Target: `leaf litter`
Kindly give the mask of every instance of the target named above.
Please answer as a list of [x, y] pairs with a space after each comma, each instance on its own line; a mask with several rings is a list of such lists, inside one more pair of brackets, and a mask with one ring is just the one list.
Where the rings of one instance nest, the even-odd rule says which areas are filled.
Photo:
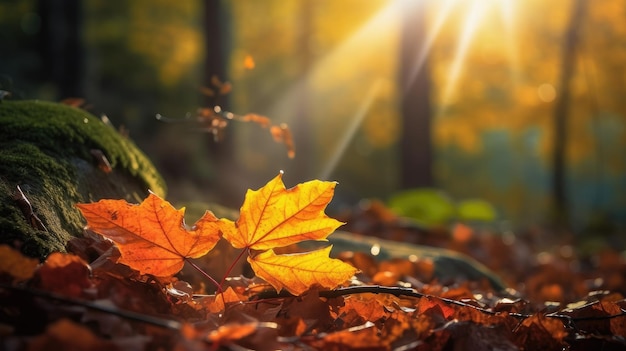
[[[420, 228], [409, 228], [381, 206], [367, 214], [353, 211], [336, 220], [323, 213], [332, 196], [335, 183], [311, 181], [286, 190], [279, 175], [264, 187], [247, 194], [237, 222], [217, 218], [209, 211], [189, 229], [182, 219], [183, 209], [179, 210], [152, 194], [139, 206], [113, 200], [78, 205], [89, 223], [85, 235], [68, 243], [68, 253], [53, 253], [40, 265], [8, 246], [0, 246], [0, 332], [4, 350], [74, 349], [79, 350], [215, 350], [219, 349], [366, 350], [439, 350], [462, 349], [485, 350], [584, 350], [588, 349], [621, 350], [626, 349], [626, 265], [622, 256], [613, 251], [604, 251], [593, 261], [571, 256], [537, 260], [536, 248], [522, 240], [507, 245], [501, 235], [479, 233], [467, 228], [449, 235], [426, 233]], [[479, 281], [439, 281], [429, 259], [399, 258], [382, 261], [360, 252], [342, 252], [332, 259], [328, 249], [290, 251], [303, 239], [323, 241], [344, 222], [348, 231], [404, 241], [453, 248], [477, 258], [503, 276], [511, 288], [501, 292]], [[224, 241], [238, 248], [230, 257], [223, 277], [207, 277], [212, 261], [201, 258]], [[246, 254], [251, 270], [247, 275], [232, 274], [234, 265]]]

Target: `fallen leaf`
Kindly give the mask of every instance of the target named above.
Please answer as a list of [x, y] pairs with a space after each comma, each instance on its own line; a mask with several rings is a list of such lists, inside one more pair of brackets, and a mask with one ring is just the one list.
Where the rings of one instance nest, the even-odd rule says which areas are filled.
[[77, 351], [86, 350], [121, 350], [113, 341], [102, 339], [97, 336], [86, 327], [73, 322], [67, 319], [62, 319], [48, 326], [45, 334], [40, 335], [33, 339], [28, 348], [29, 351], [50, 350], [54, 349], [59, 350], [73, 350]]
[[417, 305], [419, 314], [427, 314], [433, 316], [441, 316], [443, 319], [448, 320], [452, 318], [456, 312], [454, 308], [445, 303], [438, 299], [428, 298], [425, 297], [420, 299]]
[[7, 245], [0, 245], [0, 276], [6, 274], [11, 277], [12, 282], [17, 282], [29, 279], [33, 276], [35, 269], [40, 262], [36, 259], [27, 257], [17, 250]]
[[36, 274], [39, 279], [40, 288], [44, 290], [54, 292], [63, 295], [74, 297], [79, 297], [83, 295], [84, 289], [89, 288], [92, 284], [90, 280], [91, 269], [85, 261], [76, 255], [57, 252], [53, 252], [48, 256], [46, 260], [37, 271]]
[[257, 275], [272, 285], [279, 293], [283, 288], [295, 295], [300, 295], [315, 286], [332, 289], [351, 278], [357, 271], [354, 267], [337, 259], [329, 258], [331, 246], [311, 252], [282, 255], [276, 255], [273, 250], [264, 251], [253, 257], [249, 257], [248, 261]]
[[380, 301], [373, 299], [369, 296], [354, 295], [352, 296], [346, 297], [344, 301], [345, 305], [340, 308], [340, 315], [342, 320], [348, 324], [355, 325], [358, 323], [363, 323], [367, 321], [375, 322], [388, 316], [389, 314]]
[[182, 269], [185, 259], [201, 257], [210, 251], [216, 244], [220, 237], [219, 222], [212, 212], [207, 211], [201, 219], [197, 221], [191, 230], [186, 229], [184, 222], [184, 209], [177, 210], [168, 202], [151, 192], [148, 197], [139, 205], [130, 204], [123, 200], [101, 200], [95, 203], [76, 205], [87, 220], [88, 228], [114, 241], [117, 245], [121, 253], [119, 262], [127, 265], [143, 274], [150, 274], [160, 277], [170, 277]]
[[242, 300], [242, 297], [237, 294], [230, 286], [221, 293], [209, 297], [202, 300], [202, 304], [206, 307], [209, 312], [214, 313], [222, 313], [225, 309], [227, 304], [239, 302]]
[[214, 344], [221, 345], [227, 345], [234, 341], [238, 340], [251, 334], [255, 332], [259, 327], [260, 323], [256, 322], [252, 322], [248, 323], [236, 323], [228, 324], [220, 326], [217, 330], [212, 331], [207, 337], [207, 340]]
[[325, 331], [336, 326], [334, 317], [332, 311], [338, 309], [343, 303], [343, 298], [327, 299], [319, 297], [319, 290], [312, 289], [302, 296], [285, 299], [282, 305], [280, 312], [277, 316], [277, 318], [287, 317], [300, 319], [304, 322], [306, 333], [314, 333], [317, 331]]
[[449, 333], [447, 337], [447, 344], [445, 349], [460, 350], [467, 350], [486, 351], [490, 350], [509, 351], [516, 351], [520, 349], [511, 341], [507, 337], [508, 330], [501, 327], [482, 324], [478, 324], [469, 322], [459, 322], [455, 320], [448, 323], [442, 328], [435, 333]]
[[379, 350], [385, 350], [389, 349], [389, 345], [378, 336], [378, 331], [373, 322], [367, 322], [362, 325], [357, 326], [325, 335], [323, 339], [323, 344], [312, 345], [315, 346], [322, 346], [323, 349], [356, 349]]
[[343, 223], [327, 216], [324, 211], [333, 196], [336, 183], [332, 182], [315, 180], [300, 184], [290, 189], [286, 189], [282, 181], [282, 172], [259, 190], [248, 190], [235, 227], [229, 220], [220, 220], [225, 224], [222, 226], [224, 238], [237, 248], [248, 248], [256, 250], [266, 250], [290, 245], [306, 240], [323, 240]]
[[543, 349], [550, 350], [562, 349], [563, 345], [563, 339], [568, 335], [562, 322], [555, 319], [551, 319], [539, 314], [535, 314], [529, 318], [525, 319], [520, 325], [519, 329], [515, 332], [515, 338], [516, 344], [523, 346], [526, 349], [532, 349], [534, 345], [542, 345]]

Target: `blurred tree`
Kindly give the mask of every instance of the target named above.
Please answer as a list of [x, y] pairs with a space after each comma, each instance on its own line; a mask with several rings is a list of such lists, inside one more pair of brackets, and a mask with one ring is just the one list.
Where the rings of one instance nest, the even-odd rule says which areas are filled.
[[293, 168], [294, 178], [301, 182], [307, 180], [311, 175], [312, 171], [311, 162], [313, 149], [312, 140], [314, 139], [310, 132], [312, 126], [311, 119], [312, 117], [310, 100], [312, 92], [310, 78], [313, 62], [312, 52], [313, 22], [315, 5], [313, 0], [302, 0], [299, 5], [298, 14], [296, 17], [297, 21], [294, 26], [298, 31], [296, 54], [295, 58], [298, 65], [298, 74], [303, 81], [296, 87], [297, 91], [296, 104], [294, 114], [296, 117], [291, 127], [297, 138], [295, 142], [297, 146], [297, 156], [293, 161], [290, 168]]
[[410, 1], [406, 1], [402, 10], [402, 20], [400, 51], [400, 58], [401, 110], [402, 117], [401, 154], [401, 187], [405, 188], [424, 187], [432, 186], [434, 182], [432, 169], [433, 159], [433, 151], [431, 131], [430, 79], [426, 56], [427, 47], [426, 42], [426, 2], [420, 1], [412, 5]]
[[57, 98], [84, 97], [83, 81], [84, 77], [84, 57], [81, 37], [82, 29], [82, 2], [78, 0], [38, 0], [38, 10], [41, 22], [39, 49], [41, 53], [43, 79], [52, 82], [58, 88]]
[[[229, 50], [227, 46], [230, 41], [228, 37], [229, 15], [221, 0], [205, 0], [204, 5], [204, 34], [205, 50], [203, 83], [205, 87], [214, 87], [215, 78], [225, 83], [228, 79], [227, 68], [227, 59]], [[236, 205], [236, 203], [230, 203], [229, 199], [237, 199], [236, 194], [230, 181], [231, 175], [241, 172], [234, 161], [234, 140], [230, 127], [221, 131], [225, 134], [218, 140], [208, 137], [207, 145], [211, 159], [216, 171], [212, 187], [220, 201], [226, 205]], [[217, 102], [224, 111], [230, 109], [228, 95], [223, 95], [216, 101], [216, 97], [204, 96], [204, 105], [210, 107]]]
[[572, 6], [570, 22], [564, 35], [564, 42], [561, 56], [560, 91], [556, 99], [554, 114], [554, 132], [552, 160], [553, 173], [552, 182], [552, 191], [555, 220], [558, 227], [567, 227], [569, 220], [566, 181], [566, 147], [568, 139], [568, 130], [567, 126], [569, 117], [569, 110], [572, 104], [571, 97], [571, 83], [577, 56], [577, 48], [579, 40], [579, 32], [582, 25], [583, 17], [585, 10], [586, 0], [575, 0]]

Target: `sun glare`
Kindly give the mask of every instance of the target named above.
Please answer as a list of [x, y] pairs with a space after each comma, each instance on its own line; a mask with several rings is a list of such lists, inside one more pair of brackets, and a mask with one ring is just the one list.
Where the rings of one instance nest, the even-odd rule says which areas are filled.
[[[512, 81], [517, 82], [519, 76], [517, 47], [515, 37], [515, 26], [514, 19], [515, 9], [514, 0], [449, 0], [433, 5], [428, 10], [431, 18], [428, 24], [426, 39], [410, 72], [412, 80], [424, 64], [435, 42], [439, 38], [444, 27], [460, 23], [456, 36], [456, 44], [454, 55], [446, 69], [447, 75], [440, 91], [439, 98], [437, 103], [440, 107], [438, 111], [441, 115], [454, 100], [454, 95], [457, 91], [459, 81], [463, 73], [464, 65], [467, 59], [468, 52], [476, 41], [480, 42], [480, 30], [487, 26], [501, 25], [507, 38], [506, 42], [493, 44], [502, 46], [506, 52], [510, 67]], [[402, 0], [403, 6], [410, 6], [412, 2]]]
[[450, 100], [451, 96], [455, 89], [458, 81], [467, 51], [474, 38], [474, 34], [485, 12], [486, 4], [479, 0], [473, 2], [466, 17], [461, 31], [455, 56], [453, 60], [442, 96], [442, 107], [446, 105]]
[[[306, 74], [274, 94], [277, 98], [266, 105], [266, 113], [296, 127], [299, 116], [297, 112], [303, 90], [312, 104], [306, 115], [316, 119], [316, 123], [326, 125], [325, 139], [315, 140], [318, 144], [333, 145], [319, 157], [317, 167], [321, 180], [331, 176], [358, 130], [367, 119], [373, 101], [385, 94], [381, 86], [392, 86], [394, 66], [381, 58], [399, 42], [401, 14], [408, 11], [425, 11], [425, 36], [412, 62], [407, 81], [414, 79], [423, 68], [427, 60], [432, 59], [432, 50], [439, 50], [438, 41], [453, 43], [450, 53], [446, 53], [445, 61], [436, 63], [446, 73], [437, 77], [435, 109], [436, 116], [444, 113], [453, 103], [466, 67], [469, 54], [477, 42], [494, 46], [510, 64], [511, 82], [518, 75], [514, 17], [514, 0], [397, 0], [389, 2], [374, 13], [350, 34], [315, 58]], [[315, 104], [320, 101], [324, 102], [322, 111]], [[345, 90], [352, 90], [352, 95], [339, 93]], [[349, 96], [358, 96], [358, 101]], [[507, 41], [502, 41], [503, 34]], [[500, 36], [498, 30], [504, 32]]]
[[[315, 101], [324, 100], [329, 107], [340, 97], [335, 94], [329, 95], [323, 91], [333, 86], [352, 84], [351, 89], [361, 91], [355, 109], [351, 103], [343, 102], [341, 111], [342, 121], [336, 118], [332, 123], [341, 125], [337, 128], [327, 128], [326, 133], [332, 142], [331, 152], [319, 156], [321, 161], [319, 179], [326, 179], [330, 178], [357, 132], [370, 111], [371, 104], [378, 98], [385, 80], [392, 79], [380, 73], [380, 62], [377, 58], [383, 46], [388, 44], [389, 38], [393, 35], [390, 31], [390, 24], [394, 23], [396, 14], [392, 6], [384, 6], [334, 48], [316, 60], [307, 74], [288, 86], [284, 93], [277, 94], [278, 98], [270, 105], [269, 115], [280, 118], [292, 125], [296, 125], [295, 118], [293, 112], [298, 102], [298, 91], [307, 86], [313, 87], [310, 98]], [[325, 115], [315, 115], [316, 118], [329, 118]], [[362, 84], [351, 83], [359, 80]], [[332, 125], [329, 121], [324, 124]]]
[[[422, 69], [434, 42], [446, 21], [455, 2], [455, 0], [447, 0], [440, 6], [442, 6], [441, 10], [437, 13], [432, 25], [428, 29], [426, 39], [421, 50], [419, 51], [419, 55], [416, 59], [410, 71], [410, 76], [407, 82], [413, 81], [416, 77], [419, 71]], [[402, 0], [403, 2], [400, 7], [400, 11], [414, 11], [416, 3], [414, 1], [406, 0]]]
[[507, 51], [508, 59], [510, 65], [511, 75], [515, 83], [519, 82], [520, 78], [520, 69], [518, 47], [515, 20], [515, 5], [514, 0], [499, 0], [501, 20], [503, 23], [507, 39], [508, 37], [506, 51]]

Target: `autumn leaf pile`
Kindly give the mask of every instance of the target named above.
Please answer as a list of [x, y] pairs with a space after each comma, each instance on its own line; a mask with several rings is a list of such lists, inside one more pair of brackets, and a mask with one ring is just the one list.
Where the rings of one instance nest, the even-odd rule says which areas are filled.
[[[571, 279], [586, 283], [569, 292], [555, 274], [558, 290], [548, 283], [537, 288], [540, 293], [527, 300], [523, 286], [506, 279], [519, 290], [496, 291], [484, 282], [439, 282], [431, 261], [418, 258], [378, 261], [364, 253], [344, 252], [331, 259], [330, 246], [308, 251], [298, 244], [305, 242], [322, 242], [343, 223], [324, 214], [333, 196], [335, 183], [314, 180], [286, 190], [280, 174], [261, 189], [247, 193], [237, 221], [217, 217], [208, 210], [191, 228], [184, 225], [184, 209], [178, 210], [153, 193], [138, 205], [115, 199], [77, 205], [88, 222], [85, 236], [70, 241], [67, 253], [53, 253], [42, 264], [7, 246], [0, 246], [0, 336], [4, 350], [71, 350], [272, 350], [279, 349], [302, 350], [585, 350], [589, 349], [626, 350], [626, 301], [623, 297], [626, 267], [620, 256], [607, 256], [601, 265], [607, 275], [601, 283], [591, 277]], [[474, 237], [457, 227], [452, 235], [469, 247]], [[379, 233], [392, 220], [377, 218]], [[537, 275], [524, 277], [529, 285], [544, 278]], [[548, 301], [551, 296], [561, 300]]]

